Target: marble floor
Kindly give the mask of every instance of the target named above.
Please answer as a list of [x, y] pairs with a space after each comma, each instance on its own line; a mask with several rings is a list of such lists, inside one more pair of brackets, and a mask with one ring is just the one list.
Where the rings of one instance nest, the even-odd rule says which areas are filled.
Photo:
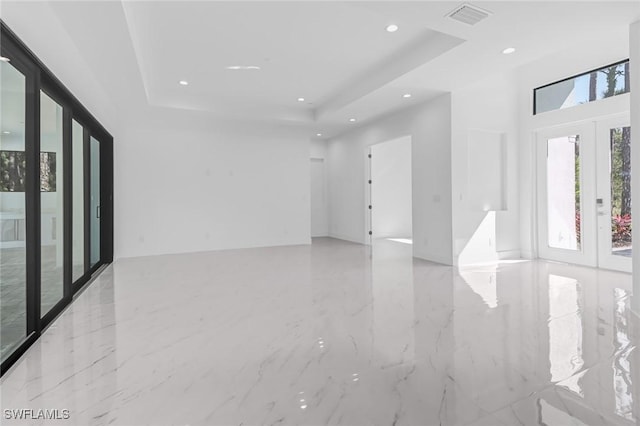
[[[373, 248], [331, 239], [315, 239], [311, 246], [276, 247], [126, 259], [113, 263], [87, 288], [1, 380], [2, 424], [109, 425], [535, 425], [637, 425], [640, 418], [639, 320], [630, 311], [631, 278], [626, 274], [540, 261], [509, 262], [460, 270], [410, 258], [411, 245], [379, 240]], [[8, 420], [6, 410], [68, 410], [68, 420]]]

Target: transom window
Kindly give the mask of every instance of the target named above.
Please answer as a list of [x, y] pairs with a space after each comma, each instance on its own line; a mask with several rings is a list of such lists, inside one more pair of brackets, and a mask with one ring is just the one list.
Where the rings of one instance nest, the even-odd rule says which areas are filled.
[[610, 65], [534, 89], [534, 115], [550, 111], [567, 108], [630, 92], [629, 59]]

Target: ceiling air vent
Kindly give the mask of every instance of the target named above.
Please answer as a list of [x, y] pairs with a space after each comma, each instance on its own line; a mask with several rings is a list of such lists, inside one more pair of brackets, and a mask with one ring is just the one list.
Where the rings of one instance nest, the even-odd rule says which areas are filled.
[[489, 12], [468, 4], [464, 4], [451, 11], [447, 16], [453, 19], [464, 23], [470, 25], [474, 25], [486, 18], [490, 16]]

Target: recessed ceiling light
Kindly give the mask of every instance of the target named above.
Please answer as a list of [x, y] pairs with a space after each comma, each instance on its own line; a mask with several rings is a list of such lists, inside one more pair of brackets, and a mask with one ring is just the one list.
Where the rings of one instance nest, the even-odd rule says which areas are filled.
[[405, 98], [411, 98], [412, 95], [409, 93], [404, 94], [402, 97]]
[[351, 118], [350, 117], [349, 122], [354, 122], [357, 120], [355, 118]]
[[305, 98], [300, 97], [296, 99], [298, 100], [296, 101], [300, 102], [304, 102], [305, 100]]
[[189, 85], [189, 82], [184, 80], [182, 80], [178, 82], [180, 83], [178, 84], [185, 86]]
[[396, 32], [399, 28], [398, 25], [394, 24], [391, 24], [386, 27], [386, 31], [392, 33], [392, 32]]
[[322, 133], [317, 133], [316, 135], [317, 137], [321, 137], [322, 135]]
[[2, 133], [8, 135], [12, 133], [9, 131], [3, 131]]
[[258, 70], [262, 69], [258, 66], [250, 65], [235, 65], [231, 66], [227, 66], [226, 69], [231, 70]]
[[511, 47], [505, 49], [501, 52], [504, 54], [510, 54], [515, 52], [516, 50], [515, 48]]
[[6, 57], [0, 56], [0, 61], [5, 62], [9, 62], [10, 60], [10, 59]]

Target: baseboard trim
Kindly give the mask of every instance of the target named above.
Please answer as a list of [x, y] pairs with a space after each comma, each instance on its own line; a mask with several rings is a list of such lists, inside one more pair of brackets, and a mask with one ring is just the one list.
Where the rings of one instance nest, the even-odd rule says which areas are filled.
[[504, 250], [506, 251], [501, 251], [497, 252], [498, 258], [501, 260], [521, 259], [522, 257], [520, 250]]
[[453, 266], [451, 260], [438, 255], [430, 254], [425, 255], [420, 253], [416, 253], [414, 250], [413, 257], [416, 258], [427, 261], [440, 264], [446, 266]]
[[366, 244], [361, 240], [355, 239], [355, 238], [338, 234], [333, 233], [329, 233], [328, 237], [336, 239], [342, 240], [359, 244]]
[[538, 257], [534, 256], [534, 253], [529, 251], [520, 251], [520, 257], [523, 259], [533, 260], [534, 259]]

